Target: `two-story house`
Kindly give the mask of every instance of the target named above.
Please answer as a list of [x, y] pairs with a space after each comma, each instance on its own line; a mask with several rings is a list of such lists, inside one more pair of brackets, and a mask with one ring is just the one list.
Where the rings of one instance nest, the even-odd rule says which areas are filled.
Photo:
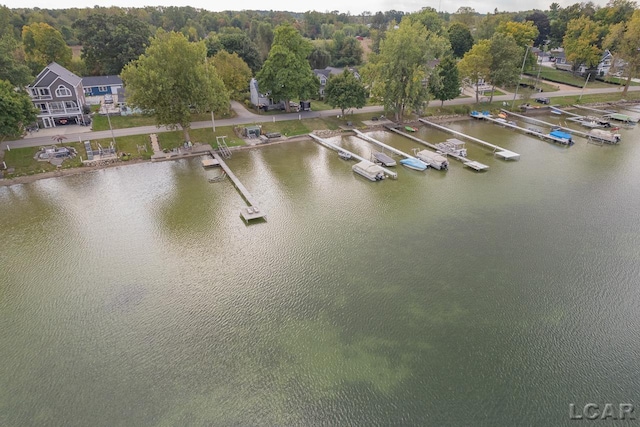
[[39, 126], [49, 128], [69, 124], [84, 124], [83, 108], [85, 101], [82, 79], [57, 63], [53, 62], [42, 70], [31, 85], [27, 86], [27, 90], [38, 112], [37, 118]]
[[[320, 81], [319, 94], [321, 98], [324, 98], [326, 85], [331, 75], [338, 75], [343, 73], [344, 68], [327, 67], [324, 69], [314, 69], [313, 71], [316, 76]], [[360, 76], [357, 71], [353, 68], [348, 68], [359, 80]]]

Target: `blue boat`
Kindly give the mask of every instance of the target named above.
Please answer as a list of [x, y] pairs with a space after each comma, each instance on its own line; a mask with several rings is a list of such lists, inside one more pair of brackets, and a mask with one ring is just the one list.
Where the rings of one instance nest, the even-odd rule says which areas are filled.
[[422, 171], [426, 170], [428, 167], [428, 165], [420, 160], [413, 158], [406, 158], [399, 161], [401, 162], [399, 163], [411, 169]]
[[573, 144], [572, 138], [571, 134], [557, 130], [552, 130], [549, 135], [562, 140], [563, 142], [564, 140], [566, 144], [571, 145]]

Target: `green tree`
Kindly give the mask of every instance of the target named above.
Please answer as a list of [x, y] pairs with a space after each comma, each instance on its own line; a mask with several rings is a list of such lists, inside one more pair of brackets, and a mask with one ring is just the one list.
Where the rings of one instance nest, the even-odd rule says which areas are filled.
[[460, 22], [453, 22], [449, 28], [448, 33], [449, 40], [454, 56], [458, 58], [462, 58], [466, 52], [470, 50], [473, 45], [473, 38], [469, 29], [466, 25]]
[[331, 76], [325, 88], [325, 101], [334, 108], [340, 108], [343, 117], [346, 109], [355, 108], [362, 108], [366, 103], [366, 91], [362, 82], [350, 71], [345, 69], [342, 74]]
[[547, 15], [540, 11], [535, 11], [525, 17], [526, 21], [531, 21], [538, 30], [538, 37], [534, 41], [534, 46], [542, 47], [547, 40], [550, 34], [550, 21]]
[[149, 26], [144, 22], [132, 15], [109, 15], [101, 13], [89, 15], [87, 18], [78, 20], [73, 24], [73, 28], [77, 30], [79, 40], [82, 45], [82, 56], [90, 73], [94, 75], [118, 75], [126, 64], [140, 56], [148, 45], [151, 34]]
[[514, 22], [511, 21], [507, 22], [501, 22], [496, 29], [496, 33], [511, 36], [515, 41], [518, 46], [531, 46], [538, 36], [539, 32], [536, 26], [531, 21], [521, 22]]
[[341, 30], [333, 32], [333, 40], [331, 44], [331, 57], [333, 65], [337, 67], [351, 66], [360, 64], [362, 60], [363, 51], [357, 39], [352, 36], [348, 36]]
[[370, 62], [363, 70], [363, 74], [371, 89], [372, 94], [376, 99], [384, 102], [385, 111], [394, 112], [396, 120], [401, 120], [407, 112], [420, 110], [428, 97], [428, 91], [423, 83], [427, 78], [428, 74], [426, 65], [427, 61], [433, 58], [428, 41], [429, 33], [421, 23], [405, 19], [397, 29], [387, 30], [385, 39], [381, 43], [380, 54], [370, 56]]
[[307, 59], [313, 48], [310, 42], [302, 37], [293, 26], [286, 24], [276, 28], [273, 45], [263, 67], [256, 76], [261, 91], [269, 92], [273, 99], [284, 101], [286, 111], [290, 111], [289, 102], [293, 99], [307, 99], [318, 93], [319, 82], [313, 73]]
[[125, 66], [121, 75], [126, 87], [129, 103], [146, 111], [153, 111], [157, 125], [183, 129], [185, 141], [190, 141], [189, 131], [192, 119], [191, 114], [192, 110], [199, 112], [211, 111], [215, 112], [228, 111], [229, 99], [223, 83], [216, 73], [215, 68], [206, 61], [206, 47], [203, 41], [197, 43], [189, 42], [183, 34], [159, 30], [141, 57]]
[[227, 29], [219, 34], [210, 35], [205, 40], [207, 48], [207, 55], [211, 57], [221, 50], [225, 50], [230, 53], [237, 53], [249, 67], [254, 72], [258, 71], [262, 65], [262, 61], [257, 46], [251, 40], [246, 33], [237, 29]]
[[601, 56], [601, 50], [597, 44], [600, 38], [601, 29], [597, 23], [586, 17], [583, 16], [577, 19], [574, 19], [568, 22], [566, 32], [563, 41], [567, 61], [572, 62], [574, 72], [583, 64], [587, 67], [591, 67], [599, 63]]
[[32, 77], [30, 69], [26, 65], [24, 61], [24, 53], [19, 42], [11, 34], [7, 34], [0, 37], [0, 80], [7, 80], [16, 87], [23, 87], [30, 83]]
[[249, 86], [249, 82], [252, 76], [251, 70], [245, 62], [235, 53], [230, 54], [224, 50], [220, 50], [215, 56], [211, 58], [211, 62], [214, 66], [218, 75], [219, 75], [228, 91], [231, 95], [236, 97], [243, 93], [248, 91]]
[[463, 57], [458, 64], [458, 69], [462, 78], [467, 80], [472, 84], [476, 85], [476, 103], [479, 103], [479, 97], [478, 84], [480, 80], [487, 79], [489, 78], [491, 63], [491, 51], [490, 53], [491, 44], [490, 40], [480, 40]]
[[498, 33], [490, 40], [489, 58], [490, 56], [489, 80], [493, 86], [490, 102], [493, 102], [493, 93], [496, 86], [504, 87], [505, 86], [514, 86], [519, 83], [521, 67], [521, 60], [524, 54], [524, 48], [520, 48], [512, 36]]
[[320, 45], [315, 44], [313, 49], [308, 58], [310, 65], [313, 69], [324, 69], [331, 64], [331, 54], [327, 48], [324, 44]]
[[629, 21], [625, 23], [621, 22], [612, 26], [608, 35], [605, 39], [603, 45], [604, 47], [612, 50], [615, 58], [619, 58], [626, 62], [624, 69], [626, 77], [626, 82], [623, 93], [625, 96], [631, 83], [631, 78], [640, 74], [640, 50], [639, 46], [640, 36], [640, 10], [636, 10]]
[[429, 91], [433, 94], [434, 98], [440, 100], [442, 106], [444, 101], [456, 98], [460, 93], [460, 80], [456, 62], [452, 57], [448, 56], [443, 58], [432, 73], [429, 79]]
[[22, 37], [27, 63], [34, 74], [37, 74], [50, 63], [56, 62], [65, 67], [71, 63], [72, 55], [71, 48], [67, 45], [59, 31], [45, 23], [36, 23], [23, 27]]
[[29, 96], [23, 91], [16, 91], [13, 84], [5, 80], [0, 80], [0, 135], [13, 137], [18, 136], [23, 132], [24, 126], [35, 121], [36, 117], [36, 112]]

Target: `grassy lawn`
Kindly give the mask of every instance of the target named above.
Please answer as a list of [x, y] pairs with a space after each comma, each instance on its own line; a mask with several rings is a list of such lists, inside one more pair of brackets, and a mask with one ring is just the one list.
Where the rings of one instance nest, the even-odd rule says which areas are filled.
[[[128, 136], [116, 138], [116, 148], [118, 153], [127, 153], [129, 156], [124, 157], [123, 160], [150, 159], [153, 153], [151, 146], [149, 135], [131, 135], [133, 136]], [[103, 147], [109, 147], [112, 141], [111, 137], [106, 139], [92, 140], [91, 143], [93, 148], [97, 149], [98, 142]], [[84, 157], [86, 160], [86, 153], [83, 148]]]
[[[558, 82], [580, 87], [584, 86], [586, 79], [580, 76], [575, 76], [570, 72], [547, 67], [543, 67], [540, 71], [540, 79], [549, 79]], [[612, 86], [608, 84], [590, 79], [588, 83], [588, 88], [605, 88]], [[531, 76], [537, 76], [539, 70], [529, 70], [524, 72]]]
[[[194, 142], [207, 143], [216, 148], [216, 137], [225, 136], [226, 145], [230, 147], [245, 145], [244, 141], [241, 138], [237, 137], [232, 126], [216, 126], [215, 135], [210, 128], [195, 129], [191, 129], [189, 133], [192, 141]], [[180, 130], [176, 131], [157, 133], [158, 141], [161, 149], [166, 149], [170, 150], [178, 147], [182, 147], [184, 142], [183, 132]]]
[[[119, 129], [143, 126], [155, 126], [155, 119], [153, 115], [136, 114], [136, 115], [123, 116], [117, 115], [110, 115], [111, 124], [114, 129]], [[108, 117], [95, 114], [92, 119], [92, 129], [95, 131], [109, 130]], [[211, 121], [211, 114], [209, 113], [192, 114], [192, 122], [207, 121]], [[235, 117], [235, 113], [232, 109], [231, 112], [227, 114], [219, 114], [215, 115], [215, 119], [225, 119]]]
[[[57, 170], [56, 166], [52, 165], [48, 162], [38, 161], [33, 158], [38, 150], [39, 152], [39, 147], [29, 147], [25, 148], [16, 148], [9, 151], [5, 151], [4, 160], [8, 168], [14, 168], [14, 174], [7, 174], [8, 178], [47, 172]], [[74, 143], [65, 143], [64, 147], [73, 147], [77, 150], [78, 154], [75, 158], [65, 160], [60, 168], [64, 169], [81, 166], [80, 156], [86, 158], [84, 147], [80, 142]]]

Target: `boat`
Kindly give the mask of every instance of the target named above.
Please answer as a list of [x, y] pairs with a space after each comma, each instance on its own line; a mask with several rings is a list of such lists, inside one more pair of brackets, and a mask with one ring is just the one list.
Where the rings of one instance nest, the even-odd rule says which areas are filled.
[[617, 113], [613, 113], [602, 116], [606, 119], [610, 119], [626, 123], [636, 123], [640, 120], [636, 117], [633, 117], [628, 115]]
[[414, 158], [406, 158], [401, 160], [400, 159], [400, 164], [408, 168], [420, 171], [424, 171], [428, 168], [428, 164], [424, 162], [421, 160]]
[[553, 129], [549, 134], [556, 142], [560, 142], [567, 145], [573, 145], [572, 137], [571, 134], [562, 131], [557, 129]]
[[362, 176], [371, 181], [379, 181], [385, 179], [383, 168], [367, 160], [364, 160], [352, 166], [352, 170], [356, 173]]
[[417, 130], [417, 129], [410, 126], [405, 126], [405, 130], [407, 130], [409, 132], [416, 132]]
[[619, 143], [621, 139], [621, 135], [617, 133], [613, 133], [609, 131], [600, 129], [591, 129], [587, 134], [589, 139], [593, 139], [607, 143], [615, 144]]
[[418, 149], [414, 149], [414, 154], [417, 158], [423, 162], [428, 164], [429, 166], [438, 170], [447, 170], [448, 168], [449, 162], [446, 157], [428, 150], [424, 150], [418, 151]]
[[371, 155], [375, 158], [374, 162], [382, 165], [386, 167], [396, 166], [396, 161], [392, 158], [385, 154], [381, 152], [375, 152]]
[[461, 157], [467, 157], [467, 152], [464, 142], [455, 138], [450, 138], [444, 142], [435, 144], [437, 149], [440, 154], [450, 154]]
[[471, 110], [470, 116], [474, 118], [481, 119], [479, 118], [484, 118], [484, 117], [481, 112], [474, 110], [472, 112]]
[[343, 151], [339, 151], [338, 154], [341, 159], [346, 160], [350, 160], [352, 157], [351, 153], [350, 153]]

